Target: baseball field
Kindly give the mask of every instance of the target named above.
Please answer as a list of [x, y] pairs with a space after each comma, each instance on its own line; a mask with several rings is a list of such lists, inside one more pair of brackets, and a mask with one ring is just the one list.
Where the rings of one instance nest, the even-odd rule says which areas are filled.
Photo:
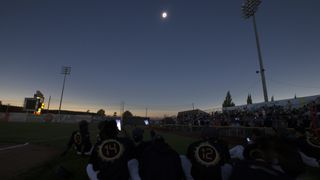
[[[76, 124], [42, 123], [14, 123], [0, 122], [0, 169], [1, 179], [19, 179], [36, 180], [69, 179], [75, 179], [79, 180], [84, 179], [88, 179], [85, 170], [85, 168], [88, 162], [88, 157], [76, 155], [75, 151], [72, 148], [66, 156], [60, 156], [66, 147], [66, 145], [72, 132], [78, 128]], [[163, 136], [167, 142], [180, 154], [185, 154], [187, 148], [189, 144], [197, 139], [173, 132], [156, 132]], [[300, 178], [302, 180], [311, 180], [320, 179], [320, 173], [319, 169], [312, 168], [308, 168], [307, 173]], [[90, 124], [91, 141], [94, 144], [96, 140], [96, 136], [98, 132], [97, 124]], [[149, 133], [147, 129], [145, 132], [145, 140], [149, 140]], [[128, 129], [126, 134], [130, 135], [130, 129]]]
[[[2, 122], [0, 125], [0, 169], [1, 179], [44, 179], [48, 180], [53, 179], [59, 179], [63, 176], [70, 177], [66, 179], [88, 179], [85, 170], [89, 158], [77, 155], [72, 148], [67, 155], [62, 157], [60, 155], [64, 150], [72, 132], [78, 128], [76, 124], [43, 123], [8, 123]], [[169, 133], [159, 132], [174, 149], [181, 154], [184, 154], [189, 144], [195, 140], [194, 138], [186, 137]], [[97, 132], [98, 134], [97, 124], [90, 124], [91, 141], [95, 144]], [[149, 138], [149, 134], [146, 130], [145, 135], [146, 140]], [[131, 135], [129, 129], [127, 134]]]

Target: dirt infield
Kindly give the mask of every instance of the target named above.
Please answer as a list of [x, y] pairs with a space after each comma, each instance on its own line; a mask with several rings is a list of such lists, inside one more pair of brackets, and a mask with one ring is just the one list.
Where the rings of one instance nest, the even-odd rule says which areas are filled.
[[31, 168], [39, 165], [53, 158], [58, 155], [59, 151], [56, 149], [49, 147], [30, 144], [23, 143], [18, 145], [16, 144], [0, 144], [0, 169], [1, 179], [5, 180], [6, 179], [11, 179]]

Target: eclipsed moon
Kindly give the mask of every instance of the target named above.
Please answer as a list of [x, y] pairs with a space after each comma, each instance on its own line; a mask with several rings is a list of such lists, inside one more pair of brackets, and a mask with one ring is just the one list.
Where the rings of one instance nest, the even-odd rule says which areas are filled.
[[167, 12], [162, 12], [162, 17], [163, 19], [167, 18], [168, 15]]

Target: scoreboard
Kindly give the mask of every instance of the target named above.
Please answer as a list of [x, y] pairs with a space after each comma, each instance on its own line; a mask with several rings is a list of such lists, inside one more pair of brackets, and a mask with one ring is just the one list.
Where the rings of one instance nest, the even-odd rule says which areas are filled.
[[40, 115], [42, 110], [43, 108], [44, 110], [44, 98], [43, 94], [39, 91], [37, 91], [34, 95], [34, 97], [32, 98], [25, 98], [24, 105], [24, 110], [26, 111], [30, 111], [34, 112], [35, 115]]

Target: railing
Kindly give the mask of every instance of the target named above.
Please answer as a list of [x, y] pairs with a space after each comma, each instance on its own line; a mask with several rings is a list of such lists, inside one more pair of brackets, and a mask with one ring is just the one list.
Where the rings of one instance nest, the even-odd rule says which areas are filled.
[[[194, 134], [199, 134], [199, 136], [204, 128], [209, 129], [216, 133], [221, 137], [247, 137], [252, 134], [253, 131], [259, 130], [262, 136], [263, 135], [274, 135], [278, 133], [273, 128], [269, 127], [242, 127], [222, 126], [198, 126], [178, 125], [153, 125], [152, 128], [160, 130], [163, 130], [175, 132], [180, 132]], [[286, 132], [291, 134], [295, 131], [292, 129], [287, 128]]]

